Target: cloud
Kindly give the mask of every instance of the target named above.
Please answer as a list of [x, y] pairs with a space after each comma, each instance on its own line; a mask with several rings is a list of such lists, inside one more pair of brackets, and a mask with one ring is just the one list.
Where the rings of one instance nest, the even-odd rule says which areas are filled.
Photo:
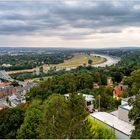
[[135, 2], [131, 1], [96, 1], [90, 0], [86, 1], [82, 0], [75, 0], [71, 1], [67, 0], [63, 0], [41, 1], [18, 1], [18, 0], [14, 2], [7, 1], [9, 2], [0, 2], [0, 34], [3, 35], [25, 36], [29, 35], [36, 36], [45, 36], [50, 37], [55, 36], [66, 39], [87, 39], [91, 35], [98, 34], [117, 33], [121, 33], [125, 29], [131, 27], [140, 27], [140, 2], [138, 1]]

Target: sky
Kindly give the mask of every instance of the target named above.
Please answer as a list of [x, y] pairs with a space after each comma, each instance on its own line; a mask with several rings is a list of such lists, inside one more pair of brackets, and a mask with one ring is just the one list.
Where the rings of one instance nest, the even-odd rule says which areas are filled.
[[0, 0], [0, 47], [62, 47], [85, 48], [124, 47], [131, 46], [140, 46], [140, 0], [130, 0], [97, 0], [99, 1], [91, 0], [13, 0]]

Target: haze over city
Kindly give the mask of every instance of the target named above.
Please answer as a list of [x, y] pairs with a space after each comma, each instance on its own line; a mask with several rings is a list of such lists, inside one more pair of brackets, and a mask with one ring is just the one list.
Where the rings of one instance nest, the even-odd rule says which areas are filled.
[[75, 0], [48, 0], [35, 1], [31, 0], [27, 1], [21, 1], [18, 0], [14, 1], [0, 1], [0, 47], [71, 47], [88, 48], [115, 47], [140, 46], [140, 38], [139, 40], [140, 32], [140, 1], [111, 1]]

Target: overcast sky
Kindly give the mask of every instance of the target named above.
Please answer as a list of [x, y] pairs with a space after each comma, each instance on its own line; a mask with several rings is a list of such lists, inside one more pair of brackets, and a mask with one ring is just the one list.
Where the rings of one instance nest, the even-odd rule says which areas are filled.
[[11, 0], [7, 1], [0, 1], [0, 47], [8, 46], [11, 47], [23, 46], [24, 47], [81, 47], [95, 48], [102, 47], [112, 47], [135, 46], [140, 46], [140, 1], [121, 0], [109, 1], [78, 0], [35, 0], [37, 1], [29, 0], [16, 0], [14, 1]]

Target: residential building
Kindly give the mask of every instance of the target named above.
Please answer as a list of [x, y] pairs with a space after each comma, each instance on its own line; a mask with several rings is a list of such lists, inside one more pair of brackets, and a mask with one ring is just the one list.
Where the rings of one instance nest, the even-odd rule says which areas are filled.
[[129, 87], [127, 85], [119, 84], [118, 85], [114, 87], [113, 92], [113, 97], [115, 98], [117, 98], [123, 93], [121, 92]]
[[9, 98], [8, 102], [11, 107], [15, 107], [20, 104], [23, 103], [27, 102], [26, 101], [26, 100], [24, 95], [16, 95], [14, 94], [8, 97], [8, 100]]
[[[85, 100], [86, 107], [89, 112], [93, 112], [94, 109], [93, 102], [95, 100], [93, 95], [82, 94]], [[69, 94], [64, 94], [65, 99], [67, 100], [69, 98]], [[82, 93], [77, 93], [80, 95]]]
[[100, 87], [99, 84], [94, 82], [93, 84], [93, 88], [99, 88]]
[[118, 118], [118, 116], [116, 116], [110, 113], [104, 112], [95, 112], [90, 115], [94, 118], [94, 119], [102, 122], [112, 129], [113, 132], [114, 130], [116, 137], [116, 139], [129, 139], [133, 129], [134, 129], [134, 126], [133, 125]]
[[104, 123], [110, 127], [114, 129], [116, 136], [117, 139], [129, 139], [133, 129], [134, 129], [133, 122], [134, 121], [129, 121], [128, 112], [129, 114], [129, 112], [132, 107], [133, 106], [129, 106], [128, 103], [129, 99], [135, 99], [135, 96], [131, 96], [133, 97], [123, 98], [121, 101], [121, 105], [118, 106], [118, 110], [108, 113], [106, 112], [95, 112], [91, 114], [92, 117]]
[[13, 94], [16, 92], [14, 88], [12, 87], [14, 86], [5, 85], [7, 86], [0, 86], [0, 98], [3, 98]]
[[2, 64], [3, 67], [11, 67], [13, 65], [9, 64]]
[[113, 82], [112, 77], [108, 77], [107, 80], [107, 84], [108, 86], [112, 86], [113, 84]]
[[121, 104], [120, 106], [119, 104], [118, 111], [118, 118], [126, 122], [133, 124], [133, 121], [130, 121], [128, 116], [129, 112], [132, 108], [132, 106], [128, 106], [130, 105], [128, 103], [129, 99], [135, 99], [135, 96], [131, 96], [133, 97], [124, 98], [122, 99]]

